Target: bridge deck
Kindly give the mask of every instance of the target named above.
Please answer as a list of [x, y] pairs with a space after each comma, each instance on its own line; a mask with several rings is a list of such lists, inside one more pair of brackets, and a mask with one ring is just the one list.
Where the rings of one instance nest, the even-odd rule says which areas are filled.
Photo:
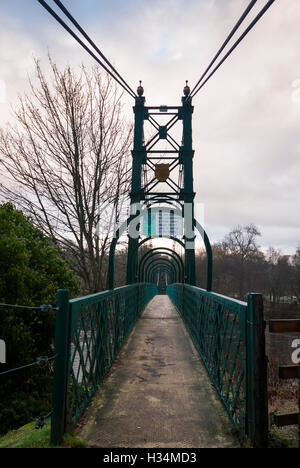
[[178, 313], [167, 296], [156, 296], [146, 308], [115, 362], [109, 374], [104, 380], [87, 411], [83, 427], [79, 431], [79, 437], [87, 442], [89, 447], [184, 447], [225, 447], [238, 445], [234, 430], [211, 384], [206, 372]]

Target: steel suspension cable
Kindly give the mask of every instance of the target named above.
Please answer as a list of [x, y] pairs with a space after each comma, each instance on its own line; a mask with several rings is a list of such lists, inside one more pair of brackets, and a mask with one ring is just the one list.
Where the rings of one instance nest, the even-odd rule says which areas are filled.
[[244, 32], [237, 40], [231, 48], [220, 61], [218, 64], [209, 75], [204, 82], [202, 82], [198, 88], [192, 93], [194, 94], [190, 97], [194, 97], [203, 87], [207, 82], [215, 73], [225, 61], [242, 41], [246, 36], [253, 28], [256, 24], [271, 6], [275, 1], [276, 0], [269, 0], [268, 2], [250, 24], [246, 29]]
[[46, 367], [49, 363], [50, 361], [55, 360], [58, 356], [58, 354], [56, 354], [56, 355], [49, 358], [48, 356], [41, 356], [37, 358], [35, 362], [14, 368], [0, 373], [0, 376], [6, 375], [17, 371], [22, 370], [26, 368], [32, 367], [37, 365], [38, 366], [42, 368], [42, 367]]
[[56, 13], [46, 2], [45, 0], [37, 0], [63, 27], [67, 31], [94, 59], [112, 78], [114, 78], [117, 83], [129, 94], [134, 98], [136, 97], [136, 94], [129, 90], [108, 68], [89, 48], [78, 36]]
[[220, 55], [235, 33], [239, 28], [257, 2], [257, 0], [252, 0], [237, 23], [232, 30], [224, 42], [211, 62], [194, 87], [191, 92], [191, 96], [202, 80], [207, 74], [210, 69]]
[[135, 93], [128, 84], [118, 72], [97, 46], [88, 35], [75, 19], [70, 13], [60, 0], [53, 0], [56, 4], [63, 12], [80, 32], [85, 38], [89, 43], [96, 51], [109, 66], [115, 73], [128, 89], [129, 91], [135, 95]]

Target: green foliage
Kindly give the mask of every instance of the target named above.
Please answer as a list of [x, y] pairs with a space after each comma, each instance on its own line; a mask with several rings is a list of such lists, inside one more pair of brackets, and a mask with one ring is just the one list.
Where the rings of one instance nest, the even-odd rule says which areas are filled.
[[297, 426], [290, 426], [282, 428], [279, 428], [275, 426], [272, 426], [269, 431], [268, 448], [298, 448], [298, 441]]
[[[258, 228], [251, 224], [242, 228], [238, 227], [229, 233], [223, 240], [212, 245], [213, 257], [213, 290], [226, 296], [246, 300], [246, 296], [249, 291], [261, 292], [274, 310], [276, 304], [284, 301], [295, 305], [300, 302], [300, 247], [294, 255], [287, 255], [271, 247], [265, 253], [257, 244], [257, 238], [260, 234]], [[203, 250], [197, 252], [196, 260], [197, 276], [197, 286], [205, 288], [206, 266], [206, 254]]]
[[[38, 229], [32, 224], [31, 220], [9, 203], [0, 204], [0, 303], [36, 306], [43, 304], [54, 304], [57, 288], [68, 288], [73, 296], [78, 290], [79, 286], [75, 275], [57, 247]], [[6, 344], [7, 365], [1, 364], [1, 372], [33, 362], [41, 355], [49, 356], [53, 355], [53, 344], [55, 321], [55, 311], [48, 312], [37, 310], [0, 307], [0, 338], [4, 340]], [[49, 369], [42, 370], [36, 367], [30, 368], [0, 377], [0, 434], [11, 428], [16, 427], [39, 415], [42, 410], [49, 411], [51, 386], [51, 374]]]

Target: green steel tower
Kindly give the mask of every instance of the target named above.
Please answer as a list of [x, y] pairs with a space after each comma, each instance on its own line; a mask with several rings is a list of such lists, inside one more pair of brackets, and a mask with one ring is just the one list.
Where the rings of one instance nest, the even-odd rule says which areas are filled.
[[[189, 284], [195, 285], [195, 273], [194, 197], [193, 176], [193, 161], [194, 151], [192, 147], [192, 121], [193, 107], [188, 84], [183, 88], [184, 95], [181, 100], [182, 106], [145, 106], [144, 90], [140, 83], [135, 100], [134, 113], [135, 117], [134, 132], [134, 141], [132, 153], [132, 176], [130, 198], [130, 213], [129, 222], [133, 220], [141, 210], [147, 207], [148, 215], [156, 204], [156, 209], [160, 206], [167, 204], [172, 213], [172, 207], [183, 217], [184, 234], [183, 239], [185, 248], [184, 271], [184, 281]], [[127, 284], [135, 283], [137, 279], [138, 255], [140, 224], [138, 223], [134, 232], [135, 236], [129, 235], [127, 270]], [[182, 141], [180, 145], [171, 135], [170, 131], [177, 122], [182, 122]], [[155, 133], [146, 143], [144, 136], [144, 124], [146, 120], [155, 128]], [[172, 174], [176, 167], [180, 176], [178, 182], [173, 179]], [[167, 143], [168, 149], [157, 148], [163, 139]], [[146, 173], [151, 173], [150, 180], [145, 181], [142, 176]], [[166, 122], [161, 123], [162, 117]]]

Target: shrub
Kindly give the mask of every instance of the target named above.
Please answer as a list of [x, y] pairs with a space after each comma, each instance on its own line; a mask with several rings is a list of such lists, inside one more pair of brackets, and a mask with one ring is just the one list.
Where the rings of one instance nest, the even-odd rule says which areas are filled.
[[[78, 291], [79, 285], [75, 275], [68, 263], [63, 257], [58, 247], [37, 228], [32, 224], [31, 220], [9, 203], [0, 204], [0, 303], [17, 304], [33, 306], [55, 303], [56, 289], [61, 288], [68, 288], [73, 295]], [[55, 311], [44, 311], [37, 309], [8, 308], [0, 306], [0, 338], [6, 342], [6, 364], [1, 364], [0, 372], [24, 365], [35, 361], [38, 356], [51, 356], [53, 352], [53, 344], [55, 321]], [[49, 410], [51, 391], [51, 373], [49, 369], [41, 370], [36, 366], [9, 374], [0, 377], [0, 433], [4, 432], [27, 422], [33, 417], [38, 416], [42, 410]]]

